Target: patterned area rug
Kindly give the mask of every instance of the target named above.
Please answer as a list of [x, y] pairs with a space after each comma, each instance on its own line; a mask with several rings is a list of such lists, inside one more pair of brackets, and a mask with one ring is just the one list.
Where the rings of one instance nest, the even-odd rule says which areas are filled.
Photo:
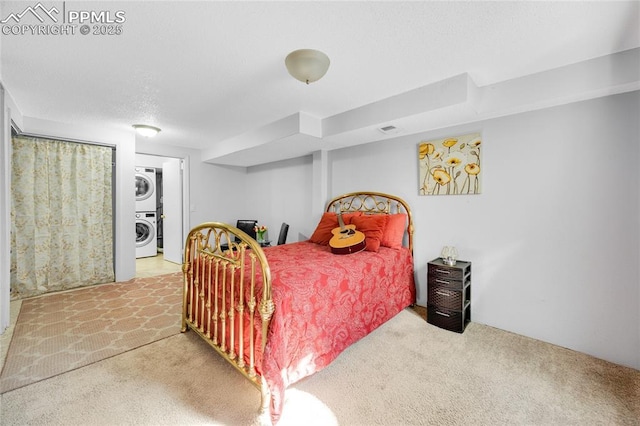
[[182, 272], [146, 278], [139, 278], [124, 282], [106, 284], [24, 300], [17, 321], [3, 370], [0, 376], [0, 393], [4, 393], [108, 358], [179, 333], [180, 329], [182, 294]]

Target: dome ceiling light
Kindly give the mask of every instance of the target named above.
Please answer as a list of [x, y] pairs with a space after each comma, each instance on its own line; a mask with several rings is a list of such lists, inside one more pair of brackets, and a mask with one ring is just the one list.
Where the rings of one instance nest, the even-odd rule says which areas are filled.
[[140, 135], [149, 138], [149, 137], [153, 137], [158, 134], [161, 130], [160, 128], [153, 126], [141, 124], [135, 124], [131, 126], [136, 130], [136, 132]]
[[327, 55], [317, 50], [309, 49], [299, 49], [288, 54], [285, 60], [286, 67], [291, 76], [302, 82], [308, 84], [317, 81], [325, 75], [329, 67], [330, 61]]

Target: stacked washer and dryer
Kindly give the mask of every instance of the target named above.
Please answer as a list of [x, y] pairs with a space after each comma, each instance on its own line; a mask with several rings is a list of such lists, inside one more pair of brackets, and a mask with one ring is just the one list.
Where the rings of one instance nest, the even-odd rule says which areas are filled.
[[135, 170], [136, 204], [136, 258], [156, 256], [158, 252], [157, 246], [156, 189], [156, 169], [151, 167], [145, 167], [137, 166]]

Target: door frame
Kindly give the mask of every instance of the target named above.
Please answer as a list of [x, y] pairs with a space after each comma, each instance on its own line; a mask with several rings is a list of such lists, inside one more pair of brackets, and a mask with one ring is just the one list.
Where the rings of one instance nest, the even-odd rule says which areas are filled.
[[[181, 179], [182, 181], [181, 185], [182, 189], [182, 230], [181, 241], [184, 241], [190, 229], [190, 218], [189, 214], [190, 198], [189, 184], [190, 168], [190, 159], [188, 155], [180, 156], [156, 154], [145, 152], [136, 152], [135, 155], [138, 156], [156, 157], [160, 165], [163, 159], [177, 159], [181, 161], [182, 169]], [[184, 243], [181, 247], [181, 258], [184, 258]], [[152, 167], [157, 167], [154, 165], [148, 164]]]
[[0, 80], [0, 173], [3, 183], [0, 184], [0, 280], [0, 334], [4, 333], [5, 329], [9, 327], [10, 323], [10, 192], [11, 176], [10, 163], [11, 113], [9, 108], [5, 106], [5, 88]]

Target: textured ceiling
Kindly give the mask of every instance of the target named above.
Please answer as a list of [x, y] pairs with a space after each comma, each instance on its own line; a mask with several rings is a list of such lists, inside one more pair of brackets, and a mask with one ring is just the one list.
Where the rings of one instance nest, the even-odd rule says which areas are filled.
[[[640, 46], [639, 2], [190, 2], [186, 1], [104, 2], [41, 2], [46, 7], [56, 6], [62, 10], [124, 11], [126, 18], [120, 35], [1, 35], [1, 79], [24, 115], [52, 121], [128, 129], [134, 123], [148, 123], [163, 128], [156, 143], [211, 150], [229, 140], [300, 112], [320, 120], [465, 73], [480, 87], [630, 49]], [[332, 63], [324, 79], [307, 86], [288, 75], [283, 60], [292, 49], [313, 48], [326, 52]], [[2, 2], [0, 12], [2, 19], [37, 2]], [[277, 149], [287, 150], [285, 143]]]

